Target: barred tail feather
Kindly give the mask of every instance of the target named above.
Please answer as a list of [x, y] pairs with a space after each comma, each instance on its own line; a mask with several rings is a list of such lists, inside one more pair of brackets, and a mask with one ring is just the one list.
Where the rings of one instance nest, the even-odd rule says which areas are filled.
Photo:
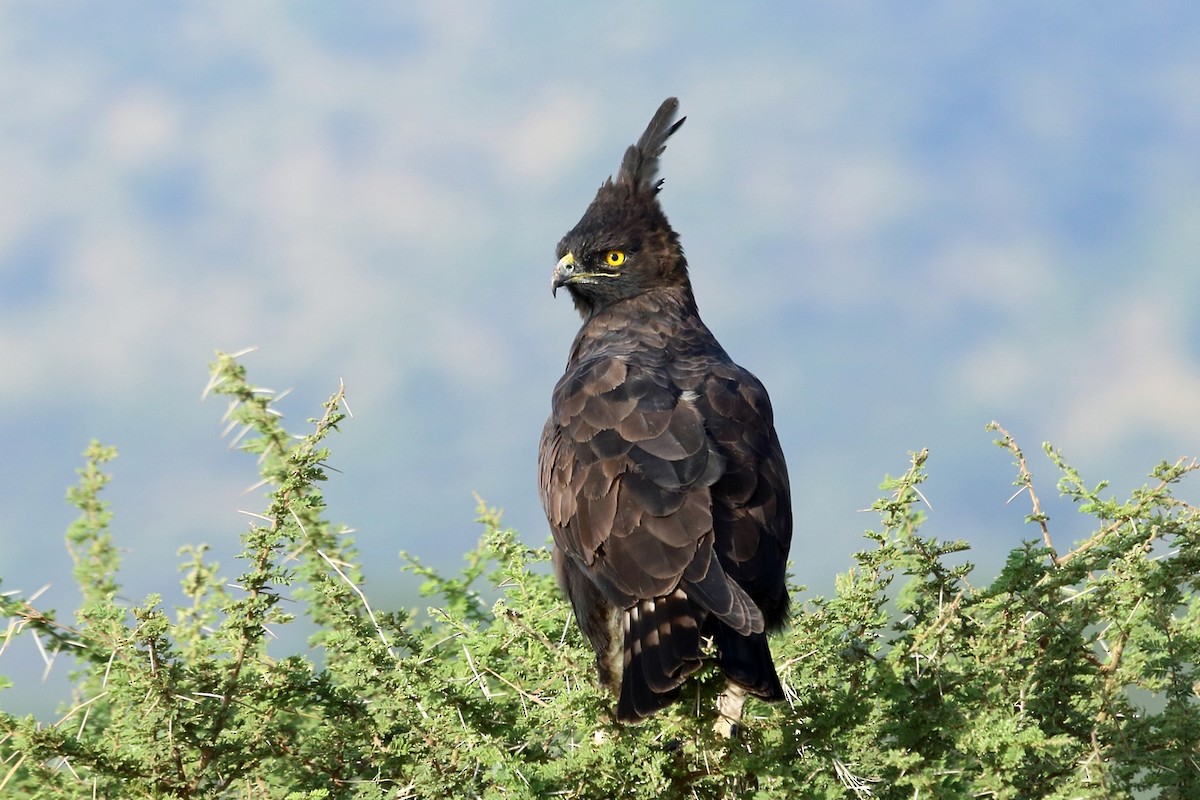
[[641, 601], [624, 611], [622, 619], [624, 638], [624, 665], [617, 708], [618, 719], [625, 722], [635, 722], [668, 705], [678, 696], [682, 683], [702, 666], [700, 626], [702, 621], [698, 617], [703, 611], [692, 604], [683, 590], [677, 589], [669, 595]]

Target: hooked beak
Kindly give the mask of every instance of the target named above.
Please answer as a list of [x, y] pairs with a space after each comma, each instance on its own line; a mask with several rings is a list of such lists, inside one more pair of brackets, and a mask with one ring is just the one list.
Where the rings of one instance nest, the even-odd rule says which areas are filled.
[[558, 261], [553, 273], [552, 280], [552, 296], [556, 296], [557, 288], [569, 283], [574, 275], [574, 271], [576, 264], [573, 253], [569, 252]]

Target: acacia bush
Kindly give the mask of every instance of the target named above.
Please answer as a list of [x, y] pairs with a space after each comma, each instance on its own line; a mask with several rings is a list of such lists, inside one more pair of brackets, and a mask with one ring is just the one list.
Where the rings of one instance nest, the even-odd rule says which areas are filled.
[[[11, 620], [6, 638], [32, 635], [76, 658], [73, 691], [53, 725], [0, 712], [0, 796], [39, 798], [725, 798], [1200, 798], [1198, 690], [1200, 523], [1197, 509], [1171, 492], [1196, 462], [1161, 463], [1147, 486], [1125, 501], [1102, 497], [1105, 485], [1090, 488], [1054, 449], [1045, 449], [1060, 474], [1058, 489], [1094, 520], [1095, 533], [1065, 550], [1056, 549], [1023, 454], [1004, 430], [994, 426], [1017, 466], [1016, 484], [1031, 500], [1032, 540], [1010, 554], [999, 578], [975, 587], [963, 544], [920, 535], [925, 452], [913, 454], [907, 472], [884, 483], [880, 525], [828, 598], [810, 598], [796, 610], [793, 626], [773, 643], [788, 701], [774, 706], [751, 702], [741, 738], [725, 742], [710, 729], [720, 678], [709, 671], [686, 699], [638, 727], [618, 727], [593, 677], [593, 659], [545, 567], [547, 550], [524, 546], [493, 510], [479, 506], [483, 535], [459, 576], [445, 577], [408, 557], [433, 605], [425, 615], [374, 608], [363, 590], [351, 538], [324, 518], [325, 439], [344, 420], [340, 390], [306, 436], [294, 439], [283, 428], [269, 393], [253, 388], [236, 359], [219, 354], [209, 388], [231, 400], [229, 417], [247, 431], [239, 447], [257, 455], [270, 494], [260, 519], [243, 534], [236, 578], [222, 577], [202, 545], [182, 551], [185, 606], [167, 610], [156, 595], [131, 608], [117, 601], [119, 560], [102, 491], [113, 450], [93, 443], [70, 499], [82, 513], [66, 534], [84, 601], [69, 622], [13, 593], [0, 593], [0, 611]], [[295, 608], [317, 628], [307, 650], [277, 659], [267, 654], [266, 637], [292, 621]]]

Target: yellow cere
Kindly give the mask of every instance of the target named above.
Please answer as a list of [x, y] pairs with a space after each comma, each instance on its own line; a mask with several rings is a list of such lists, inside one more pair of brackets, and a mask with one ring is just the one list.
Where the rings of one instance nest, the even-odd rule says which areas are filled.
[[611, 250], [606, 253], [605, 258], [606, 263], [610, 266], [616, 267], [621, 265], [625, 262], [626, 256], [624, 252], [620, 250]]

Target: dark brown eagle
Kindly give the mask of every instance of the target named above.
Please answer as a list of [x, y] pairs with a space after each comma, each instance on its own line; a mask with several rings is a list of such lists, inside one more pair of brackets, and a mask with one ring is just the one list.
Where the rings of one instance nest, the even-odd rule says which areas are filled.
[[719, 700], [717, 729], [728, 736], [736, 729], [747, 693], [773, 702], [784, 696], [768, 647], [767, 633], [782, 627], [790, 611], [784, 575], [792, 528], [789, 482], [767, 392], [755, 376], [732, 361], [699, 317], [680, 240], [659, 205], [658, 163], [668, 139], [685, 120], [675, 121], [679, 101], [671, 97], [663, 103], [636, 144], [627, 149], [616, 177], [607, 179], [577, 225], [558, 244], [552, 288], [566, 287], [583, 319], [564, 374], [553, 391], [551, 413], [542, 435], [539, 464], [541, 498], [553, 533], [555, 570], [582, 630], [595, 649], [600, 681], [617, 695], [617, 718], [635, 722], [673, 702], [687, 677], [714, 658], [728, 682]]

